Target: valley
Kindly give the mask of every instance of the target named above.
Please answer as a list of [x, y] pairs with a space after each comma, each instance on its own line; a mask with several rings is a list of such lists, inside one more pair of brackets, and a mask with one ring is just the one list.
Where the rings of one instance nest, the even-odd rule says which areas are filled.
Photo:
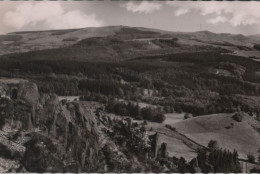
[[147, 28], [120, 26], [42, 31], [15, 32], [0, 36], [0, 147], [0, 172], [182, 172], [228, 172], [259, 171], [260, 143], [260, 71], [259, 52], [256, 48], [259, 41], [242, 35], [226, 34], [218, 34], [207, 31], [189, 33], [185, 32], [173, 32]]

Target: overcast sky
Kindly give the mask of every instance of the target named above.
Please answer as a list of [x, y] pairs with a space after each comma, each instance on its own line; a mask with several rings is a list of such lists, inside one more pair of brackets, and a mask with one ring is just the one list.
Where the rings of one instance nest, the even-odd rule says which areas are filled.
[[0, 34], [16, 31], [35, 30], [59, 29], [106, 26], [113, 25], [139, 26], [174, 31], [192, 31], [207, 30], [219, 33], [239, 33], [248, 35], [251, 34], [260, 34], [260, 2], [203, 2], [159, 1], [150, 1], [136, 2], [130, 1], [126, 2], [122, 1], [111, 1], [107, 2], [101, 1], [58, 1], [54, 2], [42, 1], [34, 2], [4, 1], [0, 1]]

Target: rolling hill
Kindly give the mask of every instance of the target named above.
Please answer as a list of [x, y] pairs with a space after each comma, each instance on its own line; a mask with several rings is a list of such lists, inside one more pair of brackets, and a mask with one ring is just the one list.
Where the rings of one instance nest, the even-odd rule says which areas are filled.
[[260, 34], [255, 34], [257, 35], [252, 35], [246, 36], [249, 38], [255, 40], [260, 40]]
[[[0, 55], [33, 51], [31, 55], [25, 55], [26, 58], [31, 56], [37, 59], [45, 59], [46, 56], [42, 57], [41, 55], [48, 55], [48, 59], [66, 59], [97, 60], [116, 60], [134, 58], [142, 56], [167, 54], [179, 52], [186, 52], [192, 50], [197, 50], [201, 51], [206, 50], [225, 49], [232, 52], [242, 50], [246, 51], [253, 50], [253, 45], [258, 42], [242, 35], [224, 34], [218, 34], [207, 31], [202, 31], [190, 33], [184, 32], [173, 32], [147, 28], [120, 26], [107, 26], [109, 27], [88, 28], [61, 30], [35, 31], [15, 32], [0, 36]], [[35, 50], [40, 58], [36, 57], [34, 54]], [[62, 51], [62, 55], [58, 54]]]
[[260, 126], [259, 122], [255, 121], [253, 118], [244, 113], [242, 122], [235, 121], [232, 117], [235, 114], [214, 114], [212, 115], [202, 116], [196, 117], [179, 122], [172, 125], [174, 127], [181, 133], [185, 135], [195, 141], [205, 146], [206, 146], [210, 140], [217, 140], [220, 147], [229, 149], [233, 151], [235, 148], [238, 152], [240, 158], [246, 159], [247, 154], [251, 153], [256, 155], [258, 150], [260, 146], [259, 132], [257, 132], [257, 128], [259, 130]]

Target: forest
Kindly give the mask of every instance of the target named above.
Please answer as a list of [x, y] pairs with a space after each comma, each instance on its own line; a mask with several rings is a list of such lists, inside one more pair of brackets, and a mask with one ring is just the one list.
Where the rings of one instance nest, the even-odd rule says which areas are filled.
[[97, 100], [105, 104], [112, 99], [119, 98], [139, 102], [143, 102], [164, 107], [166, 112], [187, 112], [193, 114], [194, 116], [225, 112], [234, 112], [239, 108], [248, 113], [257, 112], [259, 108], [236, 99], [236, 95], [245, 96], [259, 96], [260, 92], [259, 83], [260, 79], [258, 72], [260, 68], [260, 64], [248, 58], [225, 54], [214, 51], [208, 52], [203, 51], [199, 52], [178, 53], [167, 55], [142, 57], [134, 59], [114, 62], [114, 61], [104, 62], [60, 60], [20, 59], [23, 54], [11, 54], [0, 57], [0, 76], [11, 77], [28, 78], [38, 85], [40, 92], [45, 92], [56, 93], [62, 96], [79, 95], [84, 100]]

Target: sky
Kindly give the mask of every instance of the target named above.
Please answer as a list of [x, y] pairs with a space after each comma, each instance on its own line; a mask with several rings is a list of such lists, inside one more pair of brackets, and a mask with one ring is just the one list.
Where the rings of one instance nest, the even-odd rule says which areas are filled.
[[187, 1], [183, 2], [179, 1], [25, 1], [0, 1], [0, 34], [4, 34], [16, 31], [30, 31], [39, 30], [62, 29], [109, 26], [116, 25], [134, 26], [154, 28], [171, 31], [193, 32], [194, 31], [206, 30], [218, 33], [229, 33], [249, 35], [254, 34], [260, 34], [260, 2], [252, 1], [242, 2], [244, 1], [235, 1], [231, 2], [225, 1], [221, 2], [215, 1]]

